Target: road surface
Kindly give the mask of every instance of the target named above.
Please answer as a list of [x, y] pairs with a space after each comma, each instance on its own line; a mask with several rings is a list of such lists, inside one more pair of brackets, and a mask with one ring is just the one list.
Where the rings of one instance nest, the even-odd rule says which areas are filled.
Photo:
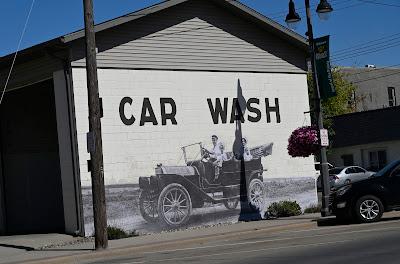
[[320, 227], [313, 225], [293, 230], [277, 231], [273, 232], [266, 230], [254, 230], [244, 233], [239, 236], [231, 234], [208, 238], [200, 241], [193, 240], [179, 243], [159, 245], [144, 251], [137, 251], [133, 248], [131, 253], [117, 256], [111, 255], [104, 259], [85, 263], [114, 263], [125, 264], [130, 263], [134, 264], [138, 263], [191, 263], [195, 264], [214, 263], [232, 263], [261, 264], [293, 263], [300, 264], [305, 263], [309, 264], [318, 263], [344, 263], [359, 264], [378, 263], [383, 264], [400, 263], [400, 218], [396, 217], [392, 218], [389, 217], [378, 223], [357, 225], [336, 225], [333, 221], [326, 226]]

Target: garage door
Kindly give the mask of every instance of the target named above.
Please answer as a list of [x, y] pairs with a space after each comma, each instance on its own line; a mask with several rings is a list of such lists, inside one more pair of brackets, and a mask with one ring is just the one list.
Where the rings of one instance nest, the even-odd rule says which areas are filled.
[[50, 232], [64, 232], [64, 217], [58, 146], [57, 129], [53, 85], [53, 81], [49, 80], [18, 90], [7, 92], [0, 109], [0, 138], [2, 158], [2, 167], [6, 228], [7, 234], [45, 233]]

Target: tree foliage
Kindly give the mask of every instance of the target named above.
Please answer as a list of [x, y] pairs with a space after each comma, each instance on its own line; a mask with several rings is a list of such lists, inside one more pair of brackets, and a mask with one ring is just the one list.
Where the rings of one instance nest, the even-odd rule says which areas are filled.
[[[345, 79], [345, 74], [337, 69], [332, 69], [332, 74], [337, 95], [326, 100], [322, 100], [322, 108], [324, 119], [324, 127], [329, 129], [331, 134], [333, 134], [331, 117], [344, 114], [351, 113], [356, 111], [356, 104], [360, 99], [355, 96], [356, 87], [351, 83]], [[312, 75], [308, 73], [308, 87], [310, 98], [310, 104], [311, 112], [314, 113], [315, 105], [315, 95], [314, 88], [312, 80]], [[315, 115], [312, 115], [312, 123], [316, 125], [316, 119]]]

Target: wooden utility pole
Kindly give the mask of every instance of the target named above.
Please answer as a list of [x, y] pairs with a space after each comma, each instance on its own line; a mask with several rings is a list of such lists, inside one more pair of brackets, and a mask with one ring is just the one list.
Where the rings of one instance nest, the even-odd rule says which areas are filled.
[[91, 159], [89, 169], [91, 170], [92, 186], [93, 207], [94, 215], [95, 243], [96, 250], [108, 248], [106, 208], [105, 195], [102, 145], [101, 128], [101, 110], [98, 86], [97, 66], [96, 57], [96, 49], [94, 25], [93, 12], [93, 4], [92, 0], [83, 0], [84, 6], [85, 37], [86, 45], [86, 62], [87, 82], [88, 94], [89, 116], [89, 132], [87, 138], [88, 149]]

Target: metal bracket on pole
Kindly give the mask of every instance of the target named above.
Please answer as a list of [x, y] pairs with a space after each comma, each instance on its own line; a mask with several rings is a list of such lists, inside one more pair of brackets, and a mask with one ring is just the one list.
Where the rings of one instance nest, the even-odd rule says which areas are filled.
[[95, 132], [91, 131], [89, 132], [87, 132], [87, 152], [90, 153], [94, 153], [96, 149], [95, 142]]
[[91, 160], [87, 160], [87, 164], [88, 172], [91, 172], [92, 170], [92, 161]]
[[103, 111], [103, 101], [101, 97], [99, 99], [100, 115], [100, 119], [101, 118], [104, 116]]

